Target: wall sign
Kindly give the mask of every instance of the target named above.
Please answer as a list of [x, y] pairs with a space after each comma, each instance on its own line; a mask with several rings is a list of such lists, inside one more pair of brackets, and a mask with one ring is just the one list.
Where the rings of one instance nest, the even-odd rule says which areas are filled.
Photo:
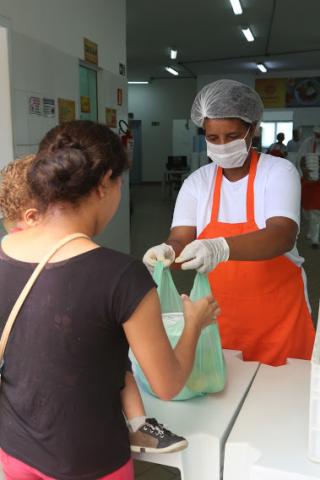
[[262, 99], [263, 103], [266, 108], [280, 108], [285, 106], [286, 90], [286, 79], [280, 78], [269, 78], [265, 79], [256, 79], [256, 90]]
[[98, 65], [98, 45], [95, 43], [86, 38], [84, 38], [84, 59], [86, 62]]
[[119, 63], [119, 74], [123, 76], [127, 75], [126, 74], [126, 65], [122, 63]]
[[89, 113], [91, 112], [91, 108], [90, 97], [88, 96], [81, 96], [80, 100], [81, 106], [81, 112], [84, 113]]
[[43, 98], [43, 115], [46, 117], [55, 117], [55, 100], [51, 98]]
[[117, 91], [117, 105], [121, 106], [123, 102], [123, 90], [120, 88], [118, 88]]
[[75, 118], [75, 101], [67, 99], [63, 99], [59, 98], [58, 100], [59, 116], [59, 123], [63, 123], [74, 120]]
[[30, 97], [29, 98], [29, 113], [32, 115], [40, 115], [42, 114], [41, 107], [41, 98], [39, 97], [32, 96]]
[[116, 109], [114, 109], [106, 107], [105, 111], [106, 119], [106, 125], [110, 128], [116, 128], [117, 126], [117, 113]]
[[320, 107], [320, 77], [304, 77], [302, 78], [274, 78], [256, 79], [256, 90], [259, 94], [263, 102], [265, 107], [273, 108], [298, 107]]

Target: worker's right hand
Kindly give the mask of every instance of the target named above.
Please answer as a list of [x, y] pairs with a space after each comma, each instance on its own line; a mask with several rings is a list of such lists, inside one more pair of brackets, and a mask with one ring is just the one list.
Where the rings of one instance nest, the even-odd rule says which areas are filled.
[[154, 246], [147, 250], [147, 251], [143, 257], [143, 262], [152, 274], [154, 269], [155, 264], [159, 261], [163, 262], [164, 266], [168, 267], [174, 262], [175, 258], [175, 252], [173, 248], [169, 245], [164, 243]]
[[211, 324], [216, 322], [217, 318], [221, 311], [217, 303], [211, 294], [196, 301], [191, 301], [187, 295], [182, 295], [183, 306], [184, 312], [185, 326], [188, 327], [195, 328], [199, 331]]

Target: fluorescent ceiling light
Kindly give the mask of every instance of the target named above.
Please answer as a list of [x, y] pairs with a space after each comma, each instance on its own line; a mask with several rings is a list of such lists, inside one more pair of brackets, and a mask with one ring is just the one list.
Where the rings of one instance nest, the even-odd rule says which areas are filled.
[[235, 15], [241, 15], [243, 13], [241, 5], [239, 0], [230, 0], [231, 5], [233, 9]]
[[173, 68], [171, 67], [165, 67], [166, 70], [173, 75], [178, 76], [179, 74], [179, 72]]
[[128, 84], [138, 84], [136, 85], [141, 84], [149, 84], [149, 81], [128, 81]]
[[259, 63], [258, 62], [257, 67], [262, 73], [266, 73], [267, 71], [267, 69], [263, 63]]
[[242, 28], [242, 31], [248, 42], [252, 42], [254, 41], [254, 37], [249, 27], [245, 28]]
[[177, 49], [170, 49], [170, 58], [174, 60], [177, 58], [177, 53], [178, 53]]

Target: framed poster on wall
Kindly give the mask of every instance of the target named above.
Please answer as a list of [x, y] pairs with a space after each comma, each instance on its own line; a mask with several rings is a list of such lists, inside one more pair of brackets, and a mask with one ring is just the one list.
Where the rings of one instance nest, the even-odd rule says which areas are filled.
[[106, 117], [106, 125], [110, 128], [116, 128], [117, 126], [117, 113], [116, 109], [114, 109], [106, 107], [105, 111]]
[[91, 63], [95, 65], [98, 65], [98, 45], [90, 40], [86, 38], [84, 38], [84, 60], [89, 63]]
[[81, 113], [91, 113], [91, 106], [90, 97], [88, 96], [82, 96], [80, 97], [81, 109]]
[[72, 100], [59, 98], [58, 101], [59, 119], [59, 123], [64, 123], [70, 121], [75, 120], [76, 117], [75, 112], [75, 101]]

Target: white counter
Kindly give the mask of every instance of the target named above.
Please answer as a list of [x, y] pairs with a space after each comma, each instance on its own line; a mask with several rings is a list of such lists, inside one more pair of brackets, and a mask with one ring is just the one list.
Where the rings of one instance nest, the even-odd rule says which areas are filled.
[[307, 457], [308, 440], [310, 369], [310, 362], [296, 359], [289, 359], [287, 365], [280, 367], [273, 367], [261, 365], [236, 422], [227, 441], [225, 449], [224, 480], [315, 480], [320, 478], [320, 464], [312, 463]]
[[171, 430], [186, 437], [189, 442], [188, 448], [181, 452], [166, 454], [135, 454], [133, 458], [176, 467], [181, 470], [181, 480], [220, 480], [221, 459], [226, 438], [259, 366], [258, 362], [243, 362], [240, 352], [225, 350], [228, 380], [226, 388], [223, 392], [185, 401], [176, 401], [166, 402], [155, 398], [148, 394], [143, 393], [143, 398], [148, 417], [156, 417], [158, 421], [165, 424]]

